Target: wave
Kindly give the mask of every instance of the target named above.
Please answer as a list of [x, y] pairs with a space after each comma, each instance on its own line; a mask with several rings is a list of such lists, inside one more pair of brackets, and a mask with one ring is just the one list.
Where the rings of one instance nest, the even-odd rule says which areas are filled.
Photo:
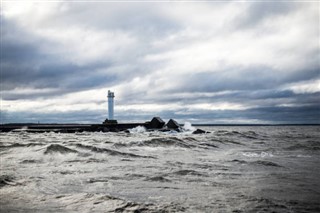
[[106, 178], [91, 178], [86, 181], [89, 183], [104, 182], [108, 182], [108, 179]]
[[129, 130], [130, 133], [143, 133], [147, 131], [145, 127], [141, 126], [137, 126], [137, 127], [130, 129]]
[[62, 154], [71, 153], [78, 153], [77, 151], [66, 147], [58, 144], [52, 144], [48, 146], [45, 151], [44, 154], [50, 154], [55, 153], [57, 152]]
[[144, 156], [131, 153], [122, 152], [110, 149], [105, 148], [101, 148], [93, 146], [80, 144], [79, 143], [75, 145], [80, 148], [89, 150], [93, 152], [100, 153], [106, 153], [112, 156], [132, 157], [137, 158], [154, 158], [156, 157], [150, 156]]
[[261, 160], [252, 162], [254, 164], [266, 166], [277, 167], [282, 167], [282, 166], [276, 163], [268, 161], [262, 161]]
[[170, 182], [172, 181], [162, 176], [153, 176], [155, 177], [151, 177], [144, 179], [147, 181], [164, 182]]
[[256, 139], [260, 138], [257, 136], [259, 136], [256, 132], [252, 131], [241, 132], [237, 131], [230, 131], [220, 130], [216, 132], [215, 131], [215, 135], [220, 136], [237, 136], [249, 139]]
[[[288, 203], [284, 202], [279, 200], [266, 198], [262, 197], [250, 197], [252, 198], [247, 198], [249, 204], [245, 205], [245, 209], [244, 207], [245, 212], [266, 212], [267, 209], [269, 213], [269, 211], [272, 212], [302, 212], [300, 211], [296, 211], [291, 208], [292, 206], [293, 205], [288, 205]], [[310, 212], [308, 211], [301, 211], [304, 212]], [[312, 212], [314, 211], [309, 211]]]
[[196, 128], [192, 126], [193, 125], [189, 122], [185, 122], [183, 127], [181, 128], [185, 131], [187, 131], [192, 132], [196, 130]]
[[203, 173], [193, 170], [179, 170], [177, 171], [169, 174], [171, 174], [183, 176], [189, 175], [198, 176], [208, 176], [207, 174]]
[[41, 163], [41, 161], [40, 160], [36, 160], [30, 159], [32, 160], [24, 160], [19, 163], [26, 164], [37, 163]]
[[211, 147], [209, 148], [220, 148], [216, 145], [208, 142], [206, 142], [198, 144], [203, 147], [207, 148]]
[[[88, 193], [76, 193], [74, 194], [62, 194], [47, 196], [47, 200], [51, 202], [53, 201], [65, 204], [66, 205], [70, 204], [73, 208], [78, 210], [84, 208], [82, 207], [86, 205], [88, 212], [94, 211], [92, 212], [181, 212], [187, 210], [179, 205], [173, 203], [163, 204], [144, 203], [133, 201], [131, 201], [111, 195], [100, 194]], [[55, 208], [53, 212], [57, 212]]]
[[299, 150], [312, 151], [316, 151], [320, 150], [320, 146], [317, 144], [318, 145], [309, 144], [303, 145], [305, 144], [295, 144], [297, 145], [293, 145], [285, 148], [286, 150], [293, 151]]
[[159, 147], [174, 147], [191, 148], [196, 147], [196, 145], [190, 144], [182, 140], [175, 137], [165, 137], [163, 138], [154, 138], [150, 140], [142, 141], [136, 141], [128, 143], [115, 143], [114, 146], [117, 147], [130, 147], [136, 146]]
[[0, 178], [0, 188], [7, 185], [16, 185], [16, 183], [14, 181], [15, 178], [13, 176], [7, 175], [1, 175]]
[[[196, 139], [192, 137], [188, 137], [180, 139], [181, 138], [173, 137], [165, 137], [161, 138], [154, 138], [149, 140], [141, 141], [134, 141], [127, 143], [123, 143], [121, 142], [113, 144], [113, 147], [117, 148], [126, 147], [175, 147], [179, 147], [188, 149], [197, 148], [195, 147], [207, 149], [210, 148], [219, 148], [217, 145], [211, 142], [200, 142]], [[227, 142], [236, 144], [240, 144], [241, 143], [230, 141], [225, 141]]]
[[261, 153], [253, 152], [242, 152], [242, 156], [243, 154], [244, 156], [252, 158], [252, 157], [257, 158], [273, 157], [273, 154], [268, 152], [259, 152]]
[[242, 160], [235, 159], [230, 162], [233, 162], [241, 164], [247, 164], [248, 162], [244, 160], [243, 160]]
[[240, 160], [237, 159], [230, 161], [233, 162], [241, 164], [247, 164], [260, 165], [264, 166], [279, 167], [284, 167], [276, 163], [269, 161], [263, 161], [261, 160], [250, 162], [244, 160]]
[[42, 143], [24, 143], [26, 144], [22, 143], [12, 143], [14, 144], [6, 145], [0, 145], [0, 148], [7, 149], [5, 148], [9, 148], [24, 147], [38, 146], [42, 146], [46, 144]]

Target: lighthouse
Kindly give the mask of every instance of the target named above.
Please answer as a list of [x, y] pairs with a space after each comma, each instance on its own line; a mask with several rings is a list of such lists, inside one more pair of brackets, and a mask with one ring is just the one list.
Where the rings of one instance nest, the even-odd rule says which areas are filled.
[[114, 120], [114, 99], [115, 95], [114, 97], [114, 92], [111, 92], [109, 89], [108, 91], [108, 119], [110, 120]]

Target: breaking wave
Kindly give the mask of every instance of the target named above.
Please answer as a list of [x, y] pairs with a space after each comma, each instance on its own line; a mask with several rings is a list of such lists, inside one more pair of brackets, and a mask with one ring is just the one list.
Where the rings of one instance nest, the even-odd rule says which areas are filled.
[[145, 127], [141, 126], [137, 126], [137, 127], [130, 129], [129, 130], [130, 133], [143, 133], [147, 131]]
[[80, 148], [89, 150], [93, 152], [100, 153], [105, 153], [110, 155], [113, 156], [131, 157], [136, 158], [154, 158], [156, 157], [148, 156], [144, 156], [131, 153], [122, 152], [110, 149], [105, 148], [101, 148], [94, 146], [79, 144], [79, 143], [75, 145]]
[[174, 147], [191, 148], [196, 147], [196, 144], [188, 143], [188, 142], [178, 138], [174, 137], [167, 137], [163, 138], [154, 138], [150, 140], [142, 141], [136, 141], [128, 143], [115, 143], [114, 146], [117, 147], [132, 147], [136, 146], [141, 147]]
[[10, 148], [25, 147], [38, 146], [42, 146], [46, 144], [43, 143], [12, 143], [14, 144], [6, 145], [0, 145], [0, 150], [1, 148], [3, 149]]
[[192, 126], [193, 125], [189, 122], [185, 122], [183, 128], [182, 127], [183, 130], [188, 132], [192, 132], [196, 130], [196, 128]]
[[52, 144], [48, 146], [45, 151], [44, 154], [48, 154], [59, 153], [63, 154], [70, 153], [78, 153], [77, 151], [66, 147], [58, 144]]
[[248, 139], [258, 139], [259, 137], [259, 136], [256, 132], [252, 131], [241, 132], [237, 131], [230, 131], [220, 130], [222, 131], [217, 131], [216, 130], [215, 135], [220, 136], [225, 136], [240, 137]]
[[277, 167], [283, 167], [278, 164], [273, 162], [267, 161], [260, 161], [262, 160], [253, 162], [254, 164], [266, 166]]
[[0, 178], [0, 188], [7, 185], [15, 185], [14, 180], [15, 178], [13, 176], [7, 175], [1, 175]]

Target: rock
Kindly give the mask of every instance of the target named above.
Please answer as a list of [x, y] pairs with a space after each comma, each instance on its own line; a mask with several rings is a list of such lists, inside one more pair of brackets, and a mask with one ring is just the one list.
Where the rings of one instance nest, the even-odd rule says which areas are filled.
[[192, 134], [198, 134], [211, 133], [200, 129], [195, 130]]
[[117, 128], [111, 128], [110, 127], [109, 132], [120, 132], [121, 130]]
[[157, 129], [158, 129], [162, 128], [165, 124], [165, 122], [159, 117], [155, 117], [151, 120], [150, 124], [150, 128]]
[[177, 121], [176, 121], [172, 119], [170, 119], [166, 125], [167, 128], [170, 129], [178, 129], [180, 126]]

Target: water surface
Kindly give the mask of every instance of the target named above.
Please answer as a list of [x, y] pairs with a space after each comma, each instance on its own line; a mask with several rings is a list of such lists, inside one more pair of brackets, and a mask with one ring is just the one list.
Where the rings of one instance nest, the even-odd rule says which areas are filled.
[[132, 133], [84, 133], [68, 134], [50, 133], [35, 134], [22, 131], [1, 133], [0, 151], [1, 157], [0, 198], [1, 212], [140, 212], [320, 212], [320, 154], [320, 126], [263, 126], [259, 127], [202, 127], [212, 133], [192, 136], [191, 132], [175, 133], [132, 131]]

